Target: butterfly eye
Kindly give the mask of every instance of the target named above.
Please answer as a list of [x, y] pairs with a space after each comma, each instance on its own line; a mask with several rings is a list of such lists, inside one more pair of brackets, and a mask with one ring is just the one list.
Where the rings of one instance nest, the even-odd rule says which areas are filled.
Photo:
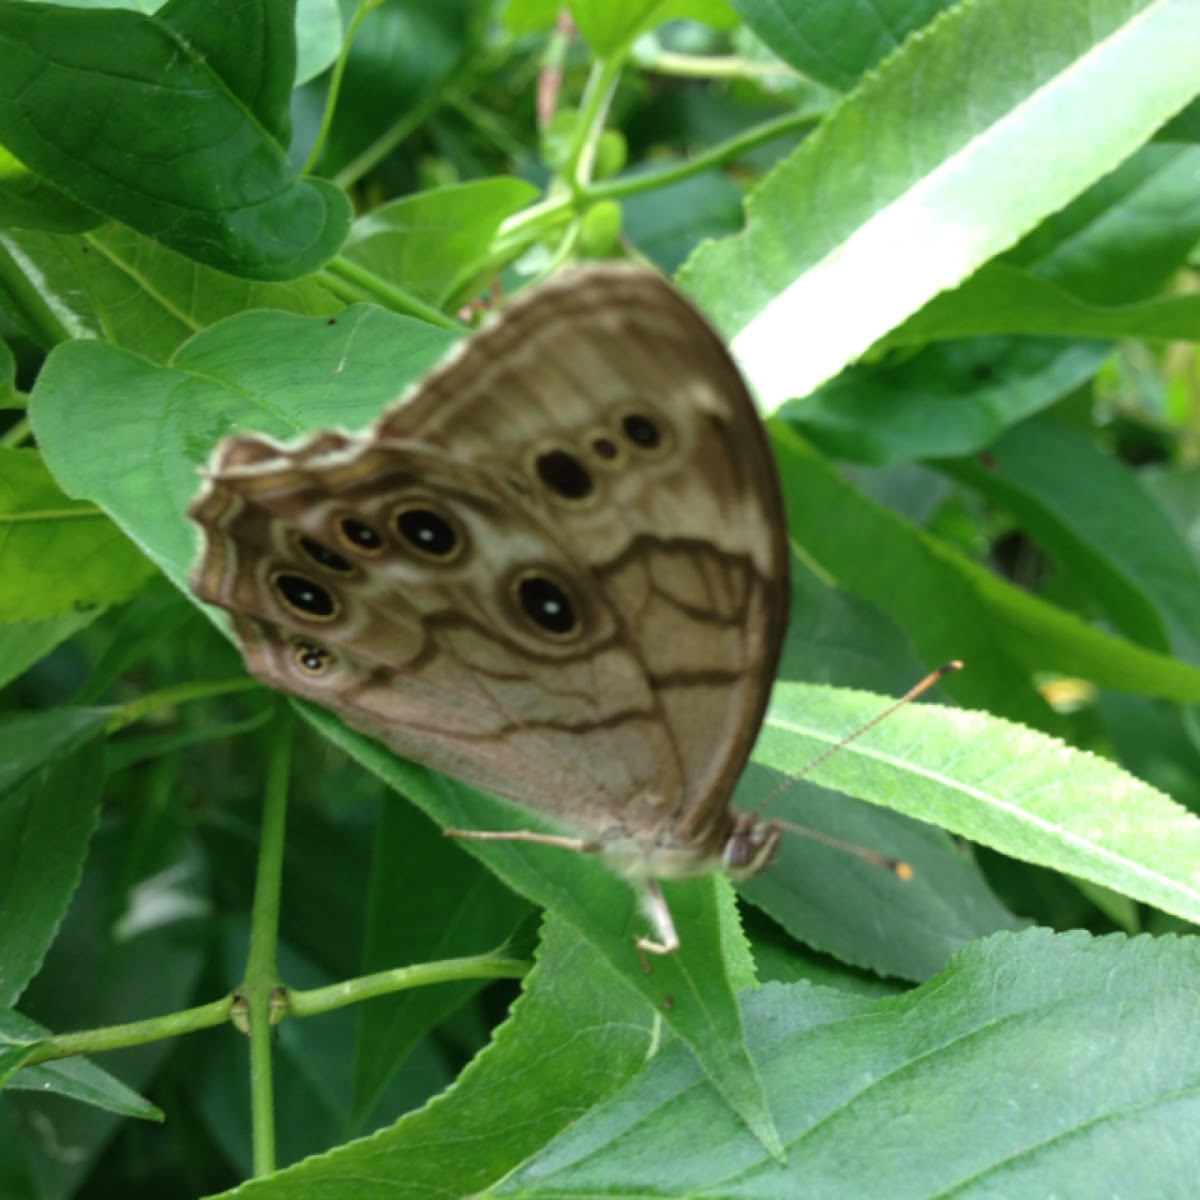
[[333, 593], [320, 584], [300, 574], [280, 571], [271, 576], [271, 584], [278, 598], [295, 615], [308, 620], [328, 621], [339, 615], [340, 607]]
[[423, 558], [442, 563], [452, 562], [461, 554], [465, 545], [465, 537], [460, 531], [456, 522], [446, 513], [438, 511], [424, 501], [405, 506], [396, 511], [393, 517], [394, 527], [407, 546]]
[[341, 555], [318, 541], [306, 536], [299, 536], [297, 540], [297, 544], [305, 555], [317, 564], [337, 573], [347, 573], [353, 570], [352, 564]]
[[573, 455], [561, 449], [556, 449], [539, 454], [534, 461], [536, 475], [544, 485], [561, 498], [574, 501], [585, 499], [594, 491], [594, 484], [591, 476], [581, 462]]
[[564, 587], [544, 573], [532, 570], [523, 572], [515, 578], [512, 590], [519, 611], [543, 633], [551, 635], [557, 639], [574, 637], [582, 628], [574, 602]]
[[311, 677], [315, 677], [325, 674], [333, 664], [334, 658], [330, 651], [314, 643], [302, 641], [293, 642], [291, 649], [294, 663], [302, 673]]
[[355, 518], [345, 517], [338, 524], [338, 531], [349, 545], [362, 552], [372, 554], [379, 552], [383, 547], [384, 542], [381, 534], [371, 526]]

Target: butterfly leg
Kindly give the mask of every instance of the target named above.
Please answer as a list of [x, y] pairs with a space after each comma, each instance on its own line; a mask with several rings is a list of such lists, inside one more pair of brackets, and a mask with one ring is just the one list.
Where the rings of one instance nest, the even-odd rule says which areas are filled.
[[[643, 884], [640, 895], [643, 911], [652, 926], [657, 939], [639, 937], [636, 943], [639, 954], [649, 953], [659, 955], [671, 954], [678, 950], [680, 941], [670, 910], [660, 886], [655, 879], [646, 879]], [[649, 974], [649, 965], [643, 957], [643, 967]]]
[[584, 853], [595, 853], [603, 849], [599, 843], [569, 836], [543, 834], [530, 831], [486, 831], [478, 830], [446, 829], [443, 836], [465, 839], [489, 841], [516, 841], [557, 847]]

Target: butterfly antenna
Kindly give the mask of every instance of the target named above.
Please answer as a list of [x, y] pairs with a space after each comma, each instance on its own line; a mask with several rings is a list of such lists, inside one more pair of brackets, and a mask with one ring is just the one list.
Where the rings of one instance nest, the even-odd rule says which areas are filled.
[[862, 846], [844, 841], [822, 831], [801, 826], [780, 820], [775, 823], [783, 830], [806, 838], [833, 849], [850, 855], [868, 863], [873, 866], [886, 869], [903, 882], [907, 882], [914, 878], [914, 872], [912, 866], [904, 860], [890, 857]]
[[[963, 668], [961, 660], [952, 660], [926, 675], [903, 695], [894, 701], [861, 726], [822, 751], [802, 767], [782, 781], [753, 811], [759, 813], [796, 782], [808, 775], [823, 762], [855, 741], [900, 708], [916, 699], [947, 675]], [[784, 822], [778, 822], [782, 828], [891, 871], [903, 880], [912, 879], [912, 867], [907, 863], [854, 844], [844, 842], [825, 833]]]

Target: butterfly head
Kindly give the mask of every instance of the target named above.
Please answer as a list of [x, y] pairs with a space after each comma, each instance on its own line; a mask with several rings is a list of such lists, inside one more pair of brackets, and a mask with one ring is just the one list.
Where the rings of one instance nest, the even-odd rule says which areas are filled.
[[733, 810], [731, 814], [734, 820], [724, 843], [722, 854], [722, 867], [732, 880], [738, 882], [757, 876], [770, 864], [777, 850], [782, 832], [780, 824], [751, 813]]

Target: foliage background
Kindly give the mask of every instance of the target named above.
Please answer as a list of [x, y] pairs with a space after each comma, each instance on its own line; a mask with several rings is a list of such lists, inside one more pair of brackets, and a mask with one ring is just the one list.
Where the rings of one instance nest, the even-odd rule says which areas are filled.
[[[1200, 505], [1196, 377], [1200, 14], [1190, 0], [972, 0], [965, 3], [574, 0], [568, 22], [545, 0], [391, 0], [364, 12], [326, 2], [172, 0], [156, 12], [0, 1], [0, 1081], [0, 1194], [6, 1197], [500, 1195], [827, 1195], [1040, 1194], [1188, 1195], [1196, 1173], [1200, 763], [1193, 706], [1200, 695]], [[737, 796], [747, 806], [880, 706], [866, 691], [896, 695], [934, 662], [967, 659], [935, 705], [905, 710], [780, 798], [773, 812], [914, 864], [913, 884], [797, 838], [738, 905], [721, 879], [672, 888], [684, 949], [645, 977], [630, 949], [632, 898], [597, 865], [531, 848], [453, 846], [438, 826], [521, 827], [529, 818], [388, 756], [337, 723], [250, 687], [224, 634], [181, 590], [195, 541], [182, 515], [208, 450], [225, 431], [362, 427], [462, 333], [459, 311], [499, 282], [510, 292], [568, 260], [631, 254], [672, 273], [728, 338], [771, 419], [796, 555], [790, 641], [763, 737]], [[233, 990], [247, 997], [249, 1043], [228, 1025]], [[292, 1011], [272, 1030], [268, 1002], [282, 980]]]

